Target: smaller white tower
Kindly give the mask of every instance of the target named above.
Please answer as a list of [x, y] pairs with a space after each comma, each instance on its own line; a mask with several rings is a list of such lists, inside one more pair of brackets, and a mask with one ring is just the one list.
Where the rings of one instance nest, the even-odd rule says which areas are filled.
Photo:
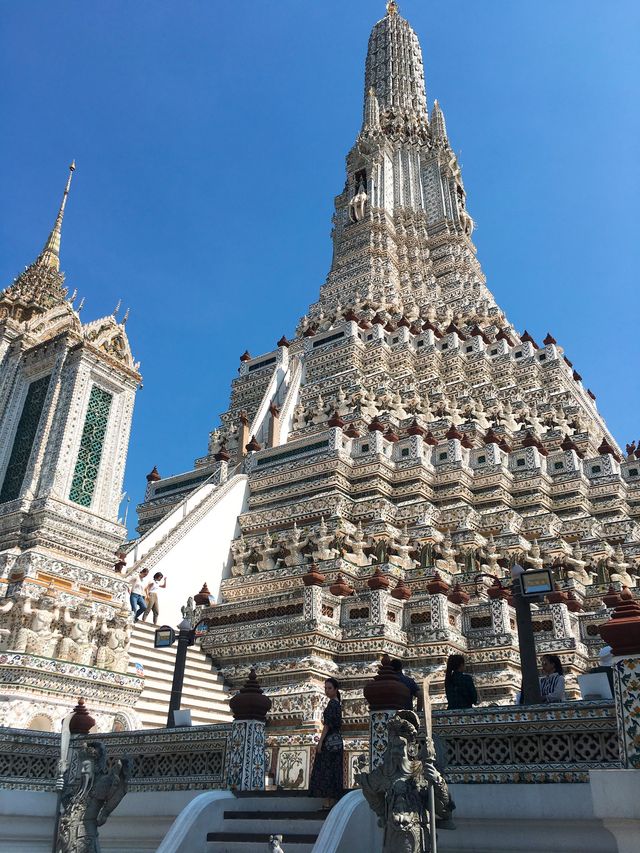
[[[40, 255], [0, 295], [0, 579], [0, 592], [7, 596], [0, 609], [2, 648], [67, 661], [70, 668], [77, 663], [125, 673], [127, 663], [128, 588], [123, 576], [114, 571], [116, 555], [127, 533], [118, 516], [135, 394], [141, 378], [131, 353], [123, 320], [118, 322], [116, 314], [84, 324], [67, 293], [60, 267], [61, 228], [75, 166], [72, 162], [56, 221]], [[26, 670], [35, 664], [27, 664], [19, 685], [7, 689], [0, 725], [26, 725], [29, 721], [22, 718], [39, 692]], [[121, 707], [120, 691], [103, 676], [105, 707]], [[84, 688], [67, 684], [60, 691], [65, 697], [84, 694]], [[65, 715], [64, 705], [48, 713], [52, 719]], [[50, 696], [60, 685], [48, 686]], [[0, 665], [0, 688], [5, 679]], [[16, 692], [22, 699], [10, 701]]]

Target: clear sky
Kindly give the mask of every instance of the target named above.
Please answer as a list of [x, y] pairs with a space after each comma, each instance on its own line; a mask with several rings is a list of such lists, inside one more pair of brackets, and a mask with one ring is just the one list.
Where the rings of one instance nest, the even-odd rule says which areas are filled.
[[[142, 363], [144, 386], [137, 398], [125, 487], [131, 498], [129, 524], [132, 530], [148, 472], [156, 463], [163, 476], [186, 470], [206, 451], [208, 434], [228, 405], [230, 385], [245, 347], [254, 355], [271, 350], [282, 333], [292, 336], [298, 319], [315, 298], [329, 268], [332, 201], [344, 184], [344, 158], [360, 127], [365, 54], [370, 27], [384, 12], [384, 0], [115, 0], [101, 1], [0, 0], [0, 108], [3, 119], [0, 150], [4, 203], [0, 226], [0, 286], [5, 286], [37, 255], [52, 224], [72, 157], [78, 161], [63, 231], [62, 262], [69, 288], [86, 297], [84, 320], [110, 313], [120, 298], [132, 310], [128, 330], [134, 354]], [[470, 212], [478, 224], [474, 237], [490, 289], [518, 330], [528, 329], [538, 340], [551, 331], [597, 397], [600, 409], [619, 443], [640, 438], [638, 292], [640, 171], [638, 166], [640, 54], [640, 4], [635, 0], [515, 0], [400, 0], [400, 11], [417, 31], [423, 50], [429, 107], [437, 96], [445, 112], [450, 139], [461, 159]]]

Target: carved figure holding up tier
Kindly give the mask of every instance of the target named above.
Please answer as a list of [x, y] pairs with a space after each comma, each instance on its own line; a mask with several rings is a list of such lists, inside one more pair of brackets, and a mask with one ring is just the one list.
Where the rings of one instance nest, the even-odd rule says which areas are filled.
[[438, 570], [445, 571], [454, 574], [457, 572], [457, 566], [455, 558], [458, 552], [453, 546], [451, 534], [448, 529], [443, 541], [439, 548], [441, 555], [441, 559], [435, 559], [435, 565]]
[[284, 559], [286, 567], [290, 567], [303, 564], [305, 562], [303, 550], [310, 542], [310, 537], [308, 531], [301, 532], [294, 521], [293, 527], [286, 540], [286, 547], [287, 553]]
[[59, 608], [54, 598], [48, 595], [44, 595], [37, 601], [38, 607], [34, 608], [30, 597], [25, 598], [22, 610], [23, 617], [30, 617], [29, 624], [18, 631], [15, 647], [16, 651], [30, 653], [46, 657], [51, 657], [60, 636], [59, 631], [53, 629], [52, 625], [57, 621], [59, 614]]
[[617, 545], [614, 556], [610, 563], [611, 574], [610, 575], [611, 581], [620, 583], [624, 586], [631, 588], [635, 587], [637, 579], [628, 573], [628, 569], [630, 564], [624, 561], [624, 553], [620, 545]]
[[129, 757], [116, 761], [112, 768], [107, 771], [105, 746], [100, 742], [95, 741], [84, 744], [80, 757], [80, 776], [62, 791], [62, 810], [55, 849], [57, 853], [100, 853], [98, 827], [103, 825], [111, 813], [125, 796], [131, 769], [131, 763]]
[[449, 802], [447, 785], [433, 763], [420, 759], [421, 745], [419, 739], [419, 720], [415, 712], [408, 711], [398, 711], [388, 724], [388, 741], [382, 764], [371, 772], [359, 774], [358, 778], [365, 798], [376, 815], [384, 834], [382, 853], [428, 853], [431, 849], [431, 833], [436, 828], [430, 826], [429, 803], [429, 788], [434, 787], [436, 811], [441, 814], [445, 813]]
[[279, 556], [281, 548], [280, 543], [276, 542], [270, 535], [267, 530], [259, 549], [260, 557], [257, 563], [258, 571], [268, 571], [276, 568], [280, 560]]
[[471, 419], [475, 420], [481, 430], [485, 431], [489, 429], [490, 423], [485, 414], [482, 404], [473, 398], [470, 399], [471, 413]]
[[588, 586], [594, 582], [595, 574], [586, 570], [587, 562], [582, 559], [583, 553], [578, 541], [573, 545], [572, 556], [566, 558], [567, 564], [571, 567], [567, 574], [568, 578], [575, 580], [584, 586]]
[[293, 426], [294, 431], [300, 430], [305, 428], [307, 424], [307, 417], [305, 405], [301, 402], [300, 402], [294, 407]]
[[351, 410], [351, 406], [343, 387], [340, 386], [337, 392], [335, 404], [335, 409], [340, 417], [348, 414]]
[[61, 659], [87, 665], [91, 663], [94, 647], [90, 634], [96, 629], [97, 617], [92, 611], [90, 607], [84, 606], [79, 606], [76, 611], [76, 615], [72, 616], [69, 608], [65, 607], [63, 613], [63, 623], [70, 627], [68, 635], [60, 640], [57, 656]]
[[342, 557], [355, 565], [363, 567], [371, 564], [372, 558], [363, 552], [366, 546], [366, 540], [362, 528], [360, 520], [357, 526], [355, 532], [348, 537]]
[[325, 422], [327, 420], [326, 405], [324, 399], [321, 394], [318, 394], [315, 405], [315, 409], [314, 413], [312, 417], [312, 422], [315, 426]]
[[233, 564], [231, 568], [231, 572], [233, 576], [242, 576], [248, 573], [248, 562], [253, 550], [247, 547], [247, 544], [242, 535], [238, 539], [232, 542], [231, 549], [233, 560]]
[[510, 400], [506, 400], [500, 404], [501, 410], [499, 417], [502, 423], [509, 431], [513, 433], [517, 431], [519, 427], [514, 415], [512, 405]]
[[318, 531], [315, 535], [314, 539], [315, 549], [313, 552], [313, 559], [316, 561], [331, 560], [338, 556], [339, 552], [333, 545], [334, 538], [333, 534], [329, 533], [328, 529], [323, 516], [322, 516]]
[[117, 615], [111, 628], [104, 619], [100, 629], [101, 635], [106, 638], [105, 643], [98, 650], [96, 658], [96, 665], [101, 668], [113, 671], [125, 672], [128, 664], [128, 651], [131, 632], [131, 624], [121, 622]]
[[392, 562], [406, 570], [410, 570], [419, 565], [419, 561], [410, 556], [410, 552], [414, 550], [413, 544], [410, 544], [410, 536], [408, 535], [406, 521], [402, 530], [392, 546], [392, 551], [395, 551]]
[[11, 628], [6, 626], [10, 624], [11, 617], [5, 617], [5, 614], [10, 614], [16, 605], [16, 602], [14, 598], [5, 598], [0, 605], [0, 650], [6, 650], [9, 646], [9, 639], [12, 633]]

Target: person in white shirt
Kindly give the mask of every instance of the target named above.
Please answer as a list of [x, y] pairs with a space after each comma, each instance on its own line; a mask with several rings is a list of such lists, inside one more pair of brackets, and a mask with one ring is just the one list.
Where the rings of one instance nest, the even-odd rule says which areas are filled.
[[137, 622], [140, 616], [146, 611], [147, 604], [144, 592], [144, 582], [148, 573], [148, 569], [142, 569], [140, 573], [135, 573], [133, 581], [130, 590], [130, 602], [131, 608], [134, 614], [134, 622]]
[[550, 703], [557, 702], [561, 702], [565, 700], [565, 679], [563, 673], [563, 668], [560, 660], [557, 655], [550, 654], [542, 656], [542, 670], [544, 674], [540, 679], [540, 690], [543, 702]]
[[147, 585], [145, 591], [147, 599], [147, 605], [141, 620], [144, 622], [149, 613], [153, 612], [153, 625], [157, 624], [159, 612], [158, 599], [158, 590], [166, 588], [166, 577], [163, 581], [163, 575], [160, 571], [153, 575], [153, 581]]

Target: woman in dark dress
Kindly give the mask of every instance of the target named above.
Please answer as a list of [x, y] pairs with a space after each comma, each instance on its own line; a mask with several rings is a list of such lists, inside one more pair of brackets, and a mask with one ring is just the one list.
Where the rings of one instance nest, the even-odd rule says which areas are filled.
[[342, 718], [341, 699], [338, 681], [334, 678], [328, 678], [325, 682], [325, 694], [329, 701], [323, 712], [323, 720], [324, 724], [316, 750], [315, 760], [310, 780], [309, 795], [315, 797], [323, 797], [323, 809], [330, 809], [343, 794], [343, 741], [341, 733]]
[[465, 660], [463, 655], [450, 655], [447, 661], [445, 680], [445, 691], [448, 702], [448, 710], [464, 709], [469, 708], [478, 703], [478, 696], [472, 676], [464, 671]]

